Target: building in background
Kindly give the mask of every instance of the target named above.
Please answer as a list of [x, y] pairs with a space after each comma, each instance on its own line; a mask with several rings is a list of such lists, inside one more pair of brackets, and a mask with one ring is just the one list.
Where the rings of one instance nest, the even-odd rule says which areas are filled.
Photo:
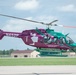
[[38, 52], [34, 50], [16, 50], [11, 53], [11, 57], [15, 57], [18, 58], [16, 57], [21, 58], [26, 58], [24, 57], [28, 58], [26, 57], [30, 58], [33, 57], [31, 58], [39, 57], [39, 52]]

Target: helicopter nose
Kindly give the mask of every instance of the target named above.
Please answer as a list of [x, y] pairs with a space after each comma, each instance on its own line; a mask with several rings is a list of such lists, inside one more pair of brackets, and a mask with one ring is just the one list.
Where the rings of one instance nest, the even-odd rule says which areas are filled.
[[76, 53], [76, 43], [72, 43], [74, 44], [71, 44], [71, 50]]
[[70, 45], [73, 47], [76, 47], [76, 43], [74, 43]]

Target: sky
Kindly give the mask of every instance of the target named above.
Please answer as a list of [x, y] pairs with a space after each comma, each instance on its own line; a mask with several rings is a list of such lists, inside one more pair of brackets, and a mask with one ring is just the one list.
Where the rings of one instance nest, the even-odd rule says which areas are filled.
[[[28, 19], [37, 21], [41, 22], [50, 23], [52, 21], [57, 19], [59, 21], [55, 23], [59, 25], [72, 26], [76, 26], [76, 0], [0, 0], [0, 13], [3, 14], [10, 15], [14, 16]], [[46, 28], [47, 26], [39, 24], [29, 22], [16, 19], [9, 18], [1, 16], [0, 17], [0, 29], [4, 30], [5, 31], [18, 32], [22, 32], [24, 30], [35, 29], [36, 27], [41, 28]], [[34, 49], [36, 47], [32, 47], [25, 44], [24, 43], [21, 39], [17, 38], [8, 37], [4, 37], [1, 41], [0, 39], [0, 50], [15, 49], [24, 50], [28, 48], [30, 49]], [[76, 41], [76, 28], [70, 28], [58, 27], [60, 26], [54, 27], [54, 26], [50, 28], [53, 29], [58, 32], [63, 32], [61, 33], [65, 34], [69, 33], [69, 35], [74, 41], [75, 43]]]

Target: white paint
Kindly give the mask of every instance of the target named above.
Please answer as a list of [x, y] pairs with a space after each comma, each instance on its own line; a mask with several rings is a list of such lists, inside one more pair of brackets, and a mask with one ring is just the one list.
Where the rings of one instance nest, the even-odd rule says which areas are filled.
[[28, 42], [28, 36], [26, 36], [26, 42]]
[[19, 35], [20, 34], [10, 33], [6, 33], [5, 32], [6, 36], [14, 37], [18, 37]]
[[38, 42], [38, 36], [37, 38], [36, 33], [32, 34], [31, 32], [32, 37], [31, 38], [34, 43], [37, 42]]
[[38, 42], [38, 37], [31, 37], [32, 41], [34, 42]]

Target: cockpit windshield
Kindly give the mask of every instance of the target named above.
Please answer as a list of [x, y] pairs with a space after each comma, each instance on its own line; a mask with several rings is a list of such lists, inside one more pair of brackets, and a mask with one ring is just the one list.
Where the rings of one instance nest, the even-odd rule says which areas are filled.
[[74, 42], [71, 38], [67, 36], [66, 39], [67, 43], [69, 44], [73, 44]]

